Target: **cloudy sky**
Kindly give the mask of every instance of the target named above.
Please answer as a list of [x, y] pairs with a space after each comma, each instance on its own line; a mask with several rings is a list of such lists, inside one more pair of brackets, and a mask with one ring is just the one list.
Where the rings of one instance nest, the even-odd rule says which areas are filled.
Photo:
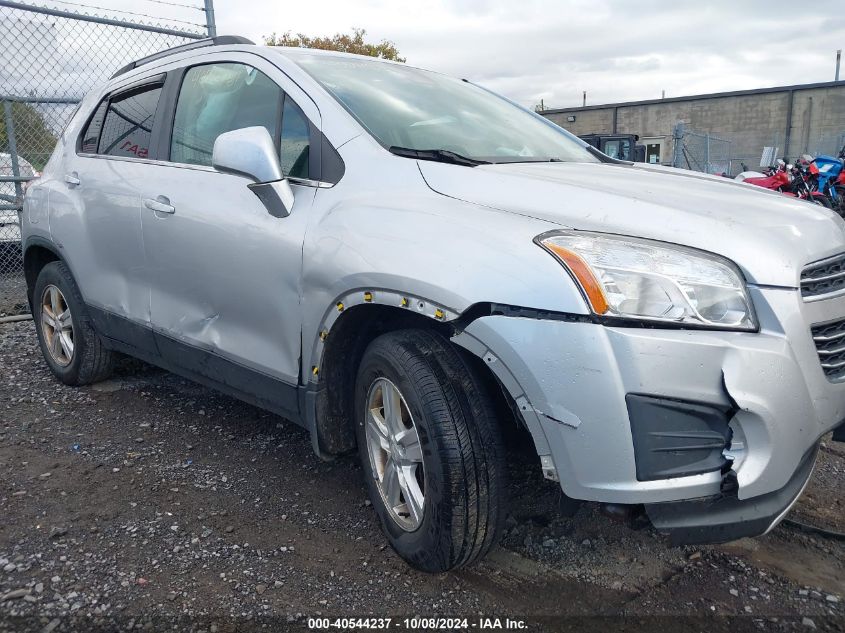
[[[547, 107], [579, 105], [583, 89], [587, 91], [587, 104], [659, 98], [663, 89], [669, 96], [833, 80], [836, 48], [845, 48], [845, 0], [820, 0], [803, 4], [795, 0], [323, 0], [305, 2], [284, 0], [214, 0], [219, 34], [242, 34], [258, 42], [274, 31], [326, 35], [356, 27], [365, 28], [371, 40], [391, 39], [409, 63], [474, 80], [530, 107], [542, 99]], [[203, 21], [203, 13], [150, 0], [97, 0], [96, 5], [152, 13], [168, 18]], [[170, 0], [175, 3], [202, 5], [202, 0]]]

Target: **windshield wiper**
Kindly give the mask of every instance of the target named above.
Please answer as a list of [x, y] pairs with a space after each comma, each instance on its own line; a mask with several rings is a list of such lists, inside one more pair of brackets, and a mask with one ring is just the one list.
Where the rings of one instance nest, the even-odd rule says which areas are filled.
[[493, 162], [492, 164], [514, 164], [537, 163], [550, 163], [565, 162], [564, 160], [556, 157], [549, 158], [527, 158], [512, 160], [507, 159]]
[[391, 146], [388, 151], [398, 156], [453, 164], [473, 167], [484, 164], [490, 164], [489, 161], [477, 160], [448, 150], [438, 149], [428, 149], [424, 150], [407, 148], [396, 146]]

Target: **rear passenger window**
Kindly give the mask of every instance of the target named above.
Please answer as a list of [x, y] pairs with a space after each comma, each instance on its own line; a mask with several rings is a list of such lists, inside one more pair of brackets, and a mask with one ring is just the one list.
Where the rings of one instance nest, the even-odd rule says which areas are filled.
[[117, 156], [144, 158], [148, 156], [153, 123], [162, 87], [160, 84], [152, 87], [144, 87], [111, 98], [102, 126], [97, 150], [98, 154]]
[[220, 63], [191, 67], [185, 74], [177, 102], [171, 142], [170, 160], [175, 162], [211, 166], [214, 141], [220, 134], [237, 129], [255, 126], [263, 126], [268, 130], [274, 140], [278, 140], [281, 117], [282, 89], [263, 73], [245, 64], [233, 63]]

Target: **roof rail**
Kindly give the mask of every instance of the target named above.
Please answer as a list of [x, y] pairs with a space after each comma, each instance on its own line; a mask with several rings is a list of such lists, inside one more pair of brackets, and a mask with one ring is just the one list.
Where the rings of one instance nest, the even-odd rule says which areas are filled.
[[206, 38], [202, 39], [155, 53], [132, 62], [120, 68], [112, 75], [112, 79], [143, 65], [153, 61], [173, 54], [198, 48], [216, 45], [241, 44], [254, 45], [254, 42], [244, 37], [223, 35], [211, 38]]

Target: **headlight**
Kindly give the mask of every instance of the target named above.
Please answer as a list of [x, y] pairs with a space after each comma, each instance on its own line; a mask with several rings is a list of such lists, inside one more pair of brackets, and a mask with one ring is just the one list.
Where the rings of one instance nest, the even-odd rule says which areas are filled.
[[640, 320], [728, 329], [757, 330], [757, 323], [742, 275], [736, 266], [727, 259], [695, 249], [635, 238], [573, 231], [556, 231], [538, 236], [535, 241], [563, 264], [580, 286], [594, 313], [600, 315]]

